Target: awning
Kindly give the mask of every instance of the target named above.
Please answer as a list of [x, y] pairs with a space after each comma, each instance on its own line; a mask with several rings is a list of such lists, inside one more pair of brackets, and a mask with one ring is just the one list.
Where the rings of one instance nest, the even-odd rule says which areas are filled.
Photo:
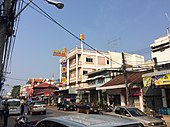
[[142, 77], [147, 77], [161, 75], [166, 74], [170, 74], [170, 70], [163, 70], [165, 71], [160, 71], [149, 73], [143, 74]]
[[52, 92], [60, 92], [68, 90], [69, 89], [63, 89], [59, 90], [55, 90]]
[[51, 89], [45, 89], [45, 90], [35, 93], [35, 95], [39, 95], [50, 96], [53, 94], [53, 90]]
[[96, 86], [92, 87], [81, 88], [77, 89], [77, 91], [90, 90], [95, 90], [96, 88]]
[[116, 85], [108, 86], [96, 87], [96, 90], [103, 90], [106, 89], [104, 90], [108, 89], [112, 89], [125, 88], [127, 86], [124, 84], [120, 84], [122, 85]]

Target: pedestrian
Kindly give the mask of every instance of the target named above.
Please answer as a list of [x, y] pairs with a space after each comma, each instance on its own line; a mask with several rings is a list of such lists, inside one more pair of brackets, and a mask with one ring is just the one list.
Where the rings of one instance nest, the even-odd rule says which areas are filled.
[[24, 103], [21, 103], [20, 108], [20, 115], [23, 116], [24, 114], [24, 107], [25, 109]]
[[4, 119], [4, 123], [3, 127], [7, 127], [8, 122], [9, 112], [8, 103], [6, 102], [4, 106], [4, 113], [3, 111]]

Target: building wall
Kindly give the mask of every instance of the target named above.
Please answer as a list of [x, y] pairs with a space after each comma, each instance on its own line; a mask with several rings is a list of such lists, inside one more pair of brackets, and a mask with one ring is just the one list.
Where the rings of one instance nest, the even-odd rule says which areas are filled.
[[[140, 65], [144, 64], [144, 56], [136, 54], [134, 54], [124, 53], [125, 59], [127, 64], [130, 65], [134, 66], [138, 65], [142, 64]], [[110, 56], [110, 58], [114, 61], [111, 61], [112, 65], [110, 65], [114, 68], [118, 68], [122, 66], [122, 53], [116, 52], [109, 52]]]
[[151, 54], [152, 58], [153, 60], [153, 58], [157, 58], [158, 65], [170, 62], [170, 59], [169, 55], [166, 54], [170, 54], [170, 43], [169, 45], [170, 40], [170, 36], [166, 35], [168, 36], [165, 36], [155, 39], [153, 44], [150, 45], [150, 46], [152, 50]]
[[96, 70], [103, 68], [109, 68], [110, 66], [110, 62], [108, 62], [108, 60], [105, 56], [109, 57], [108, 53], [107, 52], [103, 52], [103, 55], [102, 55], [95, 51], [91, 50], [81, 49], [76, 48], [72, 50], [67, 54], [67, 61], [70, 61], [67, 63], [69, 63], [67, 67], [69, 71], [67, 73], [68, 81], [67, 85], [77, 86], [74, 84], [78, 84], [78, 87], [88, 87], [87, 84], [88, 83], [81, 83], [87, 79], [87, 76], [85, 76], [85, 73], [88, 73], [93, 71]]

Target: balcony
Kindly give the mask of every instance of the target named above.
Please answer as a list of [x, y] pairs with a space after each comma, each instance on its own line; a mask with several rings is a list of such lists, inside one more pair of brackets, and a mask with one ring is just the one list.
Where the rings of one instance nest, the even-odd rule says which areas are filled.
[[[69, 70], [72, 70], [76, 69], [76, 63], [75, 63], [71, 65], [70, 66]], [[82, 67], [82, 63], [83, 62], [79, 61], [78, 66], [78, 68]]]

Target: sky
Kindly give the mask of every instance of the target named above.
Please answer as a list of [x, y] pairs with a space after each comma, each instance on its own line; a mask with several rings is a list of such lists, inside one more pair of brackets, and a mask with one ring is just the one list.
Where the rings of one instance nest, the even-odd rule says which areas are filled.
[[[58, 9], [53, 5], [49, 4], [44, 0], [33, 0], [33, 2], [41, 8], [53, 18], [61, 25], [79, 38], [79, 34], [84, 34], [85, 38], [84, 41], [94, 48], [101, 51], [106, 51], [134, 53], [139, 54], [144, 56], [146, 60], [151, 58], [151, 54], [149, 51], [149, 46], [153, 43], [156, 38], [167, 35], [166, 29], [170, 26], [170, 19], [169, 21], [170, 13], [170, 0], [62, 0], [64, 7], [63, 9]], [[11, 90], [13, 86], [25, 84], [29, 78], [47, 78], [51, 79], [53, 74], [56, 81], [59, 77], [59, 56], [53, 56], [53, 50], [60, 50], [65, 47], [69, 51], [76, 47], [80, 47], [80, 41], [74, 37], [62, 28], [30, 7], [32, 6], [36, 8], [32, 3], [21, 14], [18, 31], [16, 37], [15, 45], [11, 60], [8, 66], [8, 73], [4, 87], [7, 91]], [[28, 0], [24, 1], [28, 3]], [[84, 46], [86, 48], [90, 48], [85, 46]]]

